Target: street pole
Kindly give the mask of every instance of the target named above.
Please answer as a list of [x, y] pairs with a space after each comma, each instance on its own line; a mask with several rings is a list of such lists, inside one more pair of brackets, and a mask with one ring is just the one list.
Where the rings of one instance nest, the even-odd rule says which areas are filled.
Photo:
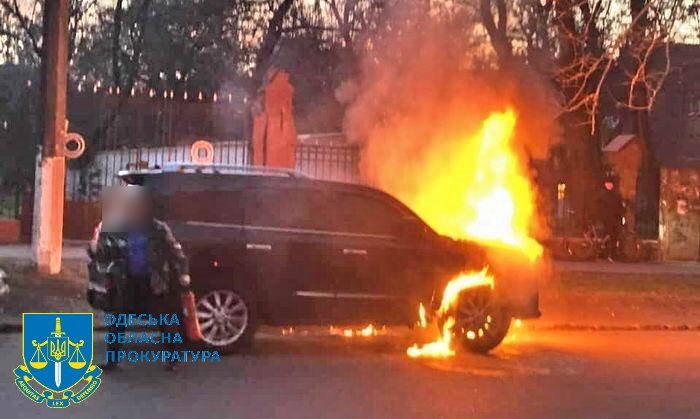
[[42, 140], [43, 144], [37, 183], [38, 191], [35, 201], [35, 221], [33, 236], [33, 249], [39, 273], [49, 275], [58, 274], [61, 269], [65, 170], [65, 158], [63, 154], [63, 144], [67, 129], [66, 122], [67, 73], [68, 41], [68, 0], [44, 0], [42, 64], [41, 69], [42, 107], [41, 119], [42, 123]]

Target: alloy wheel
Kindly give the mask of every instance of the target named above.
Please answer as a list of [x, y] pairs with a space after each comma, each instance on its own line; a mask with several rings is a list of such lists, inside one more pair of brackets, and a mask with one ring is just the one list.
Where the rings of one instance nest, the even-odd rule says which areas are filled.
[[248, 308], [242, 297], [236, 293], [230, 290], [216, 290], [208, 293], [198, 300], [196, 307], [197, 315], [204, 341], [214, 346], [224, 346], [229, 345], [237, 341], [243, 334], [248, 326], [249, 318]]

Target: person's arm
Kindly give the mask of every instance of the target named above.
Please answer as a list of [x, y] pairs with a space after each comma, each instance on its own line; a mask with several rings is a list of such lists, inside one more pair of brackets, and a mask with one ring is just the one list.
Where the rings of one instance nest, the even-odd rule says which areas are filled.
[[188, 260], [182, 248], [181, 244], [177, 241], [168, 225], [165, 222], [157, 221], [158, 225], [162, 230], [164, 237], [168, 262], [171, 267], [175, 272], [182, 287], [190, 287], [190, 280]]

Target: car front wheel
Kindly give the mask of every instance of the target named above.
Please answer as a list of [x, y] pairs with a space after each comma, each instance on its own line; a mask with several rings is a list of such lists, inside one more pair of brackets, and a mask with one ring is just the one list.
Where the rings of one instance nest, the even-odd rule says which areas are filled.
[[455, 325], [453, 329], [456, 340], [461, 343], [462, 347], [472, 352], [485, 353], [491, 350], [500, 344], [507, 334], [511, 321], [511, 317], [503, 306], [494, 301], [491, 288], [481, 287], [462, 292], [455, 308]]
[[251, 299], [244, 294], [233, 290], [225, 289], [216, 289], [204, 294], [198, 299], [196, 304], [197, 316], [204, 342], [223, 353], [230, 353], [251, 343], [254, 332], [254, 314], [252, 310]]

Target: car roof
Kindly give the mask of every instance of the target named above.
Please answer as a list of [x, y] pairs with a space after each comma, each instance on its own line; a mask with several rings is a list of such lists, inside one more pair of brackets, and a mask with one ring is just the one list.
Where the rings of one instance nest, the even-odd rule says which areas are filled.
[[242, 175], [276, 176], [283, 177], [307, 177], [303, 173], [288, 168], [284, 168], [264, 166], [242, 165], [207, 164], [169, 162], [161, 166], [157, 166], [153, 168], [140, 168], [121, 170], [118, 172], [118, 176], [123, 179], [127, 179], [128, 177], [168, 173], [205, 174]]
[[330, 180], [323, 180], [310, 177], [293, 169], [265, 166], [204, 164], [180, 163], [169, 163], [161, 167], [142, 169], [131, 169], [119, 171], [117, 176], [128, 183], [142, 184], [146, 177], [182, 177], [195, 181], [192, 185], [202, 186], [203, 178], [215, 178], [228, 184], [234, 183], [242, 186], [294, 188], [304, 188], [331, 191], [358, 193], [372, 196], [386, 200], [420, 219], [414, 212], [399, 200], [391, 195], [379, 189], [361, 184]]
[[215, 177], [219, 179], [239, 182], [245, 184], [254, 184], [274, 186], [289, 186], [324, 189], [355, 191], [360, 191], [372, 194], [389, 195], [384, 192], [371, 187], [354, 183], [330, 180], [323, 180], [310, 177], [298, 171], [286, 168], [263, 166], [241, 165], [229, 165], [211, 164], [207, 165], [187, 163], [169, 163], [161, 167], [138, 169], [129, 169], [119, 171], [117, 176], [127, 183], [141, 184], [146, 177], [158, 177], [171, 174], [176, 175], [183, 175], [187, 178], [208, 178]]

